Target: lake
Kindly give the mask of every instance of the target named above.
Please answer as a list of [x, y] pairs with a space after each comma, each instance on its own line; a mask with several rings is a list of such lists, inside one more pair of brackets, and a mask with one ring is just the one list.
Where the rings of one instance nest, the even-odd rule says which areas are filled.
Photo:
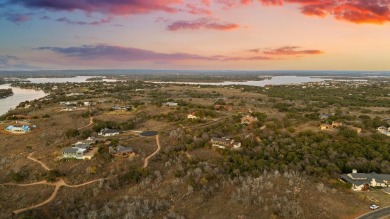
[[[95, 77], [89, 76], [75, 76], [77, 77], [65, 78], [28, 78], [26, 79], [32, 83], [36, 83], [40, 84], [45, 83], [66, 83], [68, 82], [73, 83], [92, 82], [94, 81], [87, 81], [87, 79], [93, 78]], [[105, 78], [101, 81], [108, 82], [115, 82], [118, 80], [114, 79], [105, 79]]]
[[269, 79], [268, 78], [260, 81], [244, 81], [240, 82], [228, 81], [215, 83], [199, 82], [153, 82], [156, 83], [168, 83], [179, 84], [200, 85], [210, 85], [217, 86], [236, 85], [241, 85], [256, 86], [263, 87], [267, 85], [281, 85], [294, 84], [298, 84], [312, 82], [321, 82], [326, 80], [330, 80], [331, 79], [319, 78], [306, 77], [292, 76], [275, 76]]
[[6, 113], [12, 108], [14, 108], [20, 104], [20, 103], [28, 100], [29, 101], [36, 99], [42, 98], [47, 95], [43, 92], [44, 91], [29, 89], [24, 89], [12, 87], [11, 88], [10, 84], [2, 84], [4, 85], [0, 85], [0, 89], [5, 89], [12, 88], [14, 95], [6, 98], [4, 98], [0, 99], [0, 115], [2, 115]]

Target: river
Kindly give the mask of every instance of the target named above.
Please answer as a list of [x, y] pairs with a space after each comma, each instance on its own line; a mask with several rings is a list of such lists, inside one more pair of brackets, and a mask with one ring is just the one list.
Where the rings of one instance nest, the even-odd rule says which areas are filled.
[[[74, 83], [91, 82], [95, 82], [93, 81], [87, 81], [87, 79], [93, 78], [95, 77], [89, 76], [75, 76], [77, 77], [65, 78], [27, 78], [26, 80], [30, 81], [32, 83], [42, 84], [43, 83], [68, 83], [66, 82]], [[104, 78], [100, 81], [109, 82], [115, 82], [119, 80], [113, 79], [108, 79]]]
[[256, 81], [245, 81], [239, 82], [229, 81], [213, 83], [203, 82], [152, 82], [155, 83], [166, 83], [179, 84], [200, 85], [225, 86], [228, 85], [241, 85], [256, 86], [263, 87], [267, 85], [277, 85], [294, 84], [298, 84], [312, 82], [321, 82], [327, 80], [331, 80], [331, 79], [307, 77], [293, 76], [274, 76], [273, 78]]
[[[10, 109], [14, 108], [20, 104], [21, 102], [28, 101], [41, 98], [47, 95], [42, 91], [30, 89], [24, 89], [13, 87], [12, 88], [14, 95], [9, 97], [0, 99], [0, 115], [7, 113]], [[65, 78], [28, 78], [26, 79], [32, 83], [65, 83], [69, 82], [71, 83], [94, 82], [86, 80], [93, 77], [91, 76], [75, 76], [77, 77]], [[0, 85], [0, 89], [6, 89], [11, 88], [9, 83], [8, 84]], [[103, 82], [114, 82], [119, 81], [114, 79], [109, 79], [103, 78]]]
[[0, 99], [0, 115], [2, 115], [6, 113], [12, 108], [14, 108], [20, 104], [20, 103], [28, 100], [29, 101], [36, 99], [42, 98], [46, 95], [43, 91], [39, 90], [27, 89], [23, 89], [9, 86], [11, 85], [9, 84], [2, 84], [4, 85], [0, 85], [0, 89], [7, 89], [12, 88], [14, 94], [13, 95], [6, 98], [4, 98]]

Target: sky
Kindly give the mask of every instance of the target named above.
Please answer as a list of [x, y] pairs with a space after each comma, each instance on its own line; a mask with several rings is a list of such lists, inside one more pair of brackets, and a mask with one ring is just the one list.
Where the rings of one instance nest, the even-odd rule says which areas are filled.
[[358, 70], [383, 71], [390, 70], [390, 0], [192, 0], [0, 0], [0, 70], [81, 69], [161, 69], [184, 70]]

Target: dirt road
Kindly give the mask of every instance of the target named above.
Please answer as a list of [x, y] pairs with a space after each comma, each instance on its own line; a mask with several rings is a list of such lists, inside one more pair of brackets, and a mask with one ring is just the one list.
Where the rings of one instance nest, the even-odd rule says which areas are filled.
[[[47, 204], [54, 200], [60, 188], [63, 187], [76, 188], [88, 185], [95, 182], [100, 182], [100, 181], [108, 179], [109, 178], [102, 178], [94, 180], [89, 181], [81, 184], [75, 185], [69, 185], [65, 182], [63, 178], [59, 178], [56, 182], [47, 182], [46, 180], [33, 183], [25, 184], [5, 183], [0, 185], [5, 186], [18, 186], [22, 187], [38, 185], [44, 185], [55, 186], [55, 189], [51, 195], [48, 199], [38, 204], [28, 207], [20, 209], [13, 211], [13, 214], [16, 215], [26, 211], [29, 210], [37, 208]], [[40, 161], [32, 157], [32, 155], [36, 152], [33, 152], [29, 154], [27, 158], [31, 160], [40, 164], [44, 169], [48, 171], [51, 170], [47, 165]]]
[[149, 163], [149, 160], [158, 153], [161, 149], [160, 141], [159, 139], [159, 135], [156, 135], [156, 138], [157, 150], [152, 153], [152, 154], [145, 158], [143, 168], [147, 168]]
[[42, 162], [38, 160], [37, 159], [32, 157], [32, 155], [36, 152], [33, 152], [29, 154], [27, 158], [31, 160], [40, 164], [45, 170], [50, 171], [51, 169], [46, 165]]
[[80, 128], [77, 129], [80, 130], [88, 127], [92, 125], [93, 123], [93, 117], [90, 117], [90, 123], [87, 125]]

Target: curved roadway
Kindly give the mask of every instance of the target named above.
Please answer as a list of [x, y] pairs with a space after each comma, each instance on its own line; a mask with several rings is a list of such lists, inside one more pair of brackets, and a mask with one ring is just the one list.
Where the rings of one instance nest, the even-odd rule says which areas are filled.
[[388, 217], [390, 217], [390, 206], [387, 207], [383, 208], [381, 208], [377, 209], [356, 218], [357, 219], [380, 219]]

